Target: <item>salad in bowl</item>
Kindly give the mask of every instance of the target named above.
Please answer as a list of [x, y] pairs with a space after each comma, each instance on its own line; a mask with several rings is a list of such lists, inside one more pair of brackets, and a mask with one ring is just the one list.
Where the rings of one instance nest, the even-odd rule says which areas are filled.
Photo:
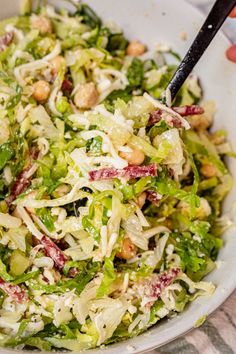
[[214, 119], [215, 103], [202, 101], [202, 91], [198, 78], [192, 73], [171, 105], [164, 90], [176, 69], [176, 64], [169, 64], [168, 57], [180, 58], [169, 48], [161, 46], [151, 53], [139, 40], [129, 42], [115, 23], [102, 21], [87, 4], [73, 2], [75, 9], [73, 14], [64, 9], [58, 10], [42, 1], [34, 9], [29, 1], [25, 1], [20, 15], [0, 22], [0, 203], [0, 346], [50, 351], [59, 348], [76, 351], [109, 344], [138, 335], [164, 318], [169, 318], [183, 311], [186, 305], [200, 296], [212, 295], [215, 285], [201, 279], [215, 268], [215, 260], [223, 243], [221, 236], [224, 225], [221, 218], [222, 201], [232, 187], [232, 179], [224, 161], [224, 155], [233, 156], [224, 130], [208, 131]]

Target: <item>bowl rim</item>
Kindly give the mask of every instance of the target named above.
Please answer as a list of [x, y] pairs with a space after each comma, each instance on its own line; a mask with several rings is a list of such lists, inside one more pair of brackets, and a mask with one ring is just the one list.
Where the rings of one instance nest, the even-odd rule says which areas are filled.
[[[108, 345], [104, 347], [100, 347], [88, 350], [87, 353], [98, 354], [106, 353], [109, 354], [114, 354], [118, 353], [118, 350], [122, 350], [122, 354], [138, 354], [145, 353], [151, 350], [157, 349], [181, 337], [194, 330], [195, 326], [192, 324], [184, 327], [187, 327], [175, 335], [159, 344], [148, 344], [148, 340], [142, 340], [146, 344], [141, 344], [141, 348], [128, 348], [129, 346], [130, 339], [126, 339], [116, 343]], [[236, 279], [235, 284], [231, 284], [224, 295], [222, 292], [221, 298], [216, 301], [214, 305], [206, 315], [207, 319], [213, 315], [225, 302], [232, 294], [236, 288]], [[204, 20], [204, 14], [203, 10], [199, 8], [193, 3], [186, 0], [182, 0], [182, 3], [185, 3], [186, 7], [191, 8], [191, 11], [195, 13], [198, 18]], [[22, 350], [13, 348], [12, 349], [0, 347], [0, 354], [9, 354], [26, 353], [31, 354], [39, 352], [41, 351]], [[230, 39], [225, 32], [223, 27], [221, 28], [217, 35], [230, 45], [232, 43]], [[139, 338], [145, 338], [145, 333], [147, 338], [148, 338], [147, 334], [151, 331], [160, 325], [157, 323], [138, 336], [131, 339]], [[85, 351], [77, 351], [73, 354], [80, 354]], [[52, 353], [44, 351], [40, 353], [47, 354]], [[56, 354], [62, 353], [57, 351], [52, 351]], [[211, 297], [208, 298], [211, 299]], [[176, 316], [179, 317], [179, 315]]]

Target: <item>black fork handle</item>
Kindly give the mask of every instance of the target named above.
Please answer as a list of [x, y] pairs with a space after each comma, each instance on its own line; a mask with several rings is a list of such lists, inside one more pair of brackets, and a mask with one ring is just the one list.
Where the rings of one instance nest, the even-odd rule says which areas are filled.
[[229, 14], [233, 8], [236, 4], [236, 0], [217, 0], [213, 6], [205, 22], [199, 32], [197, 36], [191, 46], [168, 85], [167, 89], [169, 89], [171, 94], [172, 102], [181, 87], [211, 42]]

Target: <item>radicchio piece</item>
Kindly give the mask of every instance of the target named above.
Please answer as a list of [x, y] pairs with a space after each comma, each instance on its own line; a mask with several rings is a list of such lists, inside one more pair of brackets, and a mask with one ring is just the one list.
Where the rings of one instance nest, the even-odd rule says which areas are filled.
[[29, 185], [33, 176], [33, 175], [30, 176], [29, 172], [33, 165], [33, 162], [38, 158], [39, 152], [37, 149], [33, 148], [32, 149], [30, 153], [30, 161], [29, 166], [21, 171], [19, 175], [18, 175], [14, 184], [12, 188], [11, 194], [9, 196], [6, 200], [7, 204], [10, 205], [21, 193], [25, 192]]
[[46, 255], [52, 259], [54, 261], [55, 265], [58, 269], [62, 269], [64, 267], [65, 263], [68, 259], [66, 256], [60, 249], [51, 239], [44, 235], [40, 241], [44, 248]]
[[73, 90], [73, 84], [69, 79], [65, 78], [62, 83], [61, 90], [62, 88], [63, 93], [67, 95], [71, 95], [71, 94]]
[[165, 119], [166, 121], [169, 126], [177, 128], [177, 129], [184, 128], [183, 122], [177, 117], [169, 115], [165, 117]]
[[10, 31], [5, 34], [1, 36], [0, 37], [0, 52], [4, 51], [11, 43], [12, 42], [14, 37], [14, 32], [12, 31]]
[[[125, 176], [123, 177], [128, 177], [131, 179], [133, 178], [146, 177], [150, 176], [153, 177], [157, 176], [157, 165], [153, 163], [145, 166], [129, 166], [123, 169], [124, 171], [123, 175]], [[122, 173], [121, 176], [122, 178]]]
[[[174, 116], [175, 115], [168, 114], [162, 110], [158, 109], [150, 113], [149, 117], [148, 126], [151, 126], [157, 123], [162, 119], [164, 119], [167, 123], [169, 125], [176, 128], [184, 128], [183, 123], [179, 118]], [[184, 105], [186, 106], [176, 107], [172, 107], [173, 111], [177, 113], [183, 117], [193, 115], [199, 115], [204, 113], [204, 109], [202, 107], [195, 105]]]
[[28, 187], [30, 183], [30, 179], [26, 179], [26, 177], [27, 171], [25, 170], [21, 172], [13, 186], [11, 194], [6, 200], [9, 205], [17, 198], [17, 196], [24, 192]]
[[168, 168], [168, 177], [172, 178], [170, 179], [174, 178], [174, 170], [172, 168]]
[[48, 284], [50, 283], [50, 281], [44, 274], [42, 277], [42, 280]]
[[179, 118], [167, 113], [160, 109], [157, 109], [157, 110], [151, 113], [149, 117], [148, 126], [151, 126], [155, 124], [161, 120], [162, 118], [169, 126], [177, 128], [184, 128], [183, 123]]
[[176, 107], [172, 107], [173, 110], [177, 113], [184, 117], [186, 116], [193, 115], [199, 115], [204, 113], [204, 108], [200, 106], [196, 105], [186, 105], [184, 106]]
[[172, 283], [180, 273], [180, 269], [178, 268], [172, 268], [168, 270], [158, 275], [159, 274], [154, 274], [148, 279], [143, 282], [139, 288], [139, 292], [143, 299], [143, 300], [147, 306], [152, 306], [154, 302], [160, 298], [162, 291]]
[[26, 292], [18, 285], [15, 285], [8, 282], [6, 282], [2, 279], [0, 277], [0, 289], [2, 289], [8, 296], [12, 298], [18, 302], [21, 302], [28, 299]]
[[68, 273], [71, 278], [73, 278], [77, 276], [79, 272], [77, 268], [73, 267], [69, 270], [69, 273]]
[[147, 190], [146, 193], [147, 194], [146, 199], [152, 203], [156, 205], [159, 205], [160, 199], [161, 201], [162, 196], [158, 194], [158, 193], [153, 190]]
[[155, 164], [149, 164], [151, 165], [141, 166], [128, 166], [123, 169], [107, 168], [91, 171], [89, 172], [90, 180], [92, 181], [109, 179], [121, 177], [132, 179], [134, 178], [145, 177], [149, 176], [153, 177], [157, 176], [157, 165]]
[[30, 151], [30, 162], [32, 165], [32, 163], [35, 159], [36, 161], [39, 155], [39, 151], [37, 147], [32, 147]]
[[148, 123], [148, 124], [146, 125], [151, 126], [155, 124], [160, 121], [162, 117], [161, 118], [163, 111], [160, 109], [158, 109], [150, 113]]

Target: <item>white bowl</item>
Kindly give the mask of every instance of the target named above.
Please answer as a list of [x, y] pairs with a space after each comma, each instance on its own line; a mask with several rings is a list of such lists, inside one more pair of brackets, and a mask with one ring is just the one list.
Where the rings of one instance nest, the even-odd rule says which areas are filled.
[[[173, 49], [183, 55], [186, 51], [203, 21], [203, 16], [194, 8], [183, 0], [174, 1], [169, 0], [87, 0], [88, 4], [92, 6], [102, 18], [113, 20], [123, 28], [127, 37], [143, 41], [151, 48], [158, 42], [163, 42], [172, 45]], [[236, 276], [234, 272], [236, 268], [236, 244], [235, 229], [233, 227], [224, 234], [225, 245], [221, 251], [218, 258], [221, 262], [221, 267], [210, 274], [207, 279], [218, 286], [213, 296], [207, 298], [202, 297], [190, 304], [183, 313], [170, 320], [161, 322], [145, 333], [135, 338], [109, 346], [105, 349], [94, 349], [89, 352], [98, 354], [105, 353], [109, 354], [130, 353], [128, 346], [134, 347], [132, 353], [139, 353], [162, 345], [189, 331], [200, 317], [211, 313], [226, 300], [236, 287]], [[236, 151], [236, 101], [236, 65], [226, 60], [224, 53], [229, 44], [228, 40], [223, 33], [219, 33], [216, 39], [198, 65], [196, 71], [199, 75], [204, 88], [204, 96], [208, 99], [214, 99], [217, 104], [217, 113], [214, 128], [224, 128], [228, 131], [230, 140]], [[16, 14], [19, 7], [20, 0], [0, 0], [1, 10], [1, 18]], [[224, 211], [229, 213], [236, 197], [236, 190], [235, 185], [224, 205]], [[232, 173], [236, 179], [236, 162], [231, 159], [229, 164]], [[68, 6], [67, 2], [54, 0], [50, 1], [58, 6]], [[5, 349], [0, 349], [0, 354], [12, 353], [16, 351]], [[183, 31], [187, 33], [187, 42], [180, 39]]]

